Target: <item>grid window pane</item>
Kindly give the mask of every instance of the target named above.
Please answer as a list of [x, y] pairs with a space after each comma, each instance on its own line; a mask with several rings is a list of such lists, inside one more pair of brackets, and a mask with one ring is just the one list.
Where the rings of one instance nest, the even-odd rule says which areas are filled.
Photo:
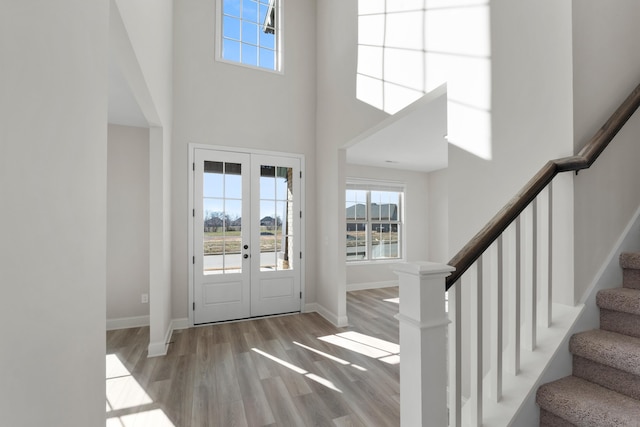
[[347, 261], [397, 259], [402, 257], [401, 211], [403, 195], [402, 191], [386, 191], [371, 189], [359, 189], [352, 185], [345, 193], [346, 207], [347, 233], [346, 239]]
[[242, 19], [246, 21], [257, 23], [258, 21], [258, 5], [256, 1], [250, 0], [242, 0]]
[[367, 253], [366, 228], [366, 223], [347, 223], [346, 238], [346, 248], [347, 260], [351, 261], [358, 260], [362, 260], [367, 258]]
[[259, 66], [262, 68], [275, 70], [275, 53], [273, 50], [265, 49], [261, 48], [260, 51]]
[[267, 49], [274, 50], [275, 48], [275, 34], [273, 33], [269, 33], [262, 31], [260, 31], [260, 36], [259, 34], [260, 42], [260, 46]]
[[241, 55], [243, 64], [257, 66], [258, 63], [257, 58], [258, 51], [256, 46], [249, 45], [242, 43], [242, 51]]
[[223, 37], [232, 39], [237, 40], [241, 40], [240, 27], [240, 20], [236, 18], [228, 16], [223, 16]]
[[222, 57], [227, 60], [238, 62], [240, 62], [241, 43], [236, 41], [225, 39], [223, 42], [222, 53]]
[[223, 0], [223, 4], [224, 14], [231, 15], [231, 16], [240, 17], [240, 2], [237, 0]]
[[246, 22], [246, 21], [242, 23], [242, 41], [245, 43], [256, 45], [258, 44], [258, 26], [256, 23]]
[[269, 70], [277, 70], [280, 66], [278, 47], [276, 37], [280, 37], [278, 26], [277, 2], [266, 0], [222, 0], [221, 20], [219, 36], [221, 40], [221, 59], [240, 63]]

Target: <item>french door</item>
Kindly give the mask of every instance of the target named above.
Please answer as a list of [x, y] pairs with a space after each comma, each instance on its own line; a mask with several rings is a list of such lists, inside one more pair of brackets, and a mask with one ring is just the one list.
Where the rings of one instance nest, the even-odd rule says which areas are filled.
[[300, 158], [223, 151], [196, 148], [194, 152], [194, 201], [193, 296], [194, 324], [204, 323], [299, 311], [301, 307], [301, 253]]

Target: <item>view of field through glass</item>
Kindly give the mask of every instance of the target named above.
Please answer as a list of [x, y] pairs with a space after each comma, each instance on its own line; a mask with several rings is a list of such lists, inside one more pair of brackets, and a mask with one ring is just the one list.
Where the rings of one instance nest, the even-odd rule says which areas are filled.
[[249, 224], [254, 233], [259, 233], [260, 257], [260, 270], [285, 270], [293, 268], [291, 256], [293, 245], [293, 192], [291, 168], [266, 165], [260, 166], [259, 193], [259, 215], [254, 215], [253, 225], [248, 217], [243, 229], [243, 203], [250, 203], [242, 198], [242, 165], [237, 163], [205, 161], [203, 180], [203, 238], [204, 274], [238, 273], [242, 271], [242, 256], [249, 253], [242, 246], [250, 244], [250, 237], [247, 233]]
[[348, 261], [400, 258], [399, 237], [400, 228], [399, 215], [399, 209], [402, 193], [393, 191], [377, 191], [350, 189], [346, 190], [346, 249]]

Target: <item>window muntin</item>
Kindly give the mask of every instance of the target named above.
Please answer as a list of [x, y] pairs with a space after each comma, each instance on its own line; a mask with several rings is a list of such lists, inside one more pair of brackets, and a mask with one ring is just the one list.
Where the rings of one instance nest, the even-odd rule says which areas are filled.
[[404, 194], [402, 189], [377, 189], [373, 187], [364, 185], [359, 188], [357, 184], [351, 184], [346, 191], [346, 261], [370, 261], [390, 259], [398, 259], [402, 257], [402, 206]]
[[276, 71], [280, 71], [281, 57], [280, 41], [281, 37], [281, 20], [279, 10], [281, 0], [219, 0], [218, 25], [219, 50], [218, 59], [225, 61], [234, 62], [253, 67]]

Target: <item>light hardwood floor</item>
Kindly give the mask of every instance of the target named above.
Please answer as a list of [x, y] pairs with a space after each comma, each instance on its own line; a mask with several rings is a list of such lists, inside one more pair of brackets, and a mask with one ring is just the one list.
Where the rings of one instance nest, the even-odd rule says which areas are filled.
[[348, 328], [337, 328], [315, 313], [284, 316], [198, 327], [174, 332], [168, 353], [165, 357], [147, 358], [148, 327], [107, 332], [107, 426], [199, 427], [210, 426], [399, 426], [399, 369], [398, 322], [393, 316], [398, 310], [397, 302], [384, 300], [398, 298], [398, 287], [350, 292], [347, 298]]

